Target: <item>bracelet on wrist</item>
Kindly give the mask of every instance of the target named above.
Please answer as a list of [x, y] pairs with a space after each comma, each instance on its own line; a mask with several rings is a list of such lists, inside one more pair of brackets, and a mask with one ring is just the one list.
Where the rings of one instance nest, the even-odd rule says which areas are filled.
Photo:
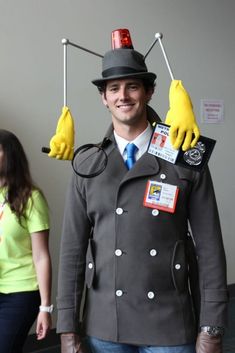
[[53, 305], [53, 304], [49, 306], [41, 306], [43, 305], [39, 306], [39, 311], [41, 312], [45, 312], [52, 313], [54, 308]]

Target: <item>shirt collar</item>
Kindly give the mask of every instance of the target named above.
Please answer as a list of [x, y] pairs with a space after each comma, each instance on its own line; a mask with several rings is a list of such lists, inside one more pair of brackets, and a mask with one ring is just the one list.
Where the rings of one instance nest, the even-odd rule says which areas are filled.
[[124, 153], [125, 148], [128, 143], [134, 143], [138, 148], [137, 158], [141, 156], [142, 154], [146, 152], [152, 133], [152, 129], [150, 124], [148, 121], [148, 125], [146, 129], [132, 141], [129, 141], [123, 138], [116, 133], [114, 129], [114, 134], [117, 145], [120, 152], [123, 157]]

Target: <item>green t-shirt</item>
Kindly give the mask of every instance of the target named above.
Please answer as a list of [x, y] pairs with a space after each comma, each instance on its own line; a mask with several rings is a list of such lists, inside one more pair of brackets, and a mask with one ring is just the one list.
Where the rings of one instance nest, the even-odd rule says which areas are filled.
[[42, 195], [38, 190], [34, 190], [31, 197], [28, 201], [26, 211], [27, 219], [22, 219], [22, 226], [19, 222], [17, 217], [11, 210], [9, 206], [5, 201], [6, 189], [4, 188], [0, 188], [0, 293], [9, 293], [38, 290], [38, 286], [37, 279], [32, 257], [31, 233], [49, 229], [49, 215], [47, 203]]

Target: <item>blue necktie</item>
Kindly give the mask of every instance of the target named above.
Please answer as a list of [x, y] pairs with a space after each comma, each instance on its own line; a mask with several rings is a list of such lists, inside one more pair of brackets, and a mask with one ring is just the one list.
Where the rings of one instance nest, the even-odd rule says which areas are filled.
[[136, 160], [135, 157], [135, 153], [137, 152], [138, 148], [135, 144], [131, 143], [127, 144], [127, 145], [125, 149], [127, 153], [127, 157], [126, 164], [127, 168], [130, 169], [132, 168]]

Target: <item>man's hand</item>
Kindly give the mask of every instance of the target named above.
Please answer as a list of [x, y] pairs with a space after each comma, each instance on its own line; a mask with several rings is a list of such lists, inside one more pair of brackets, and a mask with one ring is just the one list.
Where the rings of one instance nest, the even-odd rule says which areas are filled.
[[62, 113], [58, 121], [57, 125], [56, 134], [51, 138], [50, 143], [50, 152], [48, 156], [53, 158], [65, 160], [72, 160], [74, 152], [74, 122], [68, 107], [64, 106], [62, 109]]
[[61, 353], [86, 353], [86, 352], [82, 346], [82, 343], [80, 338], [77, 334], [73, 333], [63, 333], [65, 334], [61, 334]]
[[222, 353], [222, 337], [221, 335], [215, 336], [211, 336], [204, 332], [200, 332], [198, 335], [196, 343], [196, 353]]
[[191, 100], [187, 92], [183, 86], [182, 81], [178, 80], [172, 80], [169, 92], [169, 104], [170, 108], [165, 119], [165, 123], [171, 127], [169, 132], [170, 138], [172, 144], [175, 149], [179, 149], [182, 144], [182, 150], [185, 151], [195, 146], [200, 136], [200, 131], [196, 121]]

